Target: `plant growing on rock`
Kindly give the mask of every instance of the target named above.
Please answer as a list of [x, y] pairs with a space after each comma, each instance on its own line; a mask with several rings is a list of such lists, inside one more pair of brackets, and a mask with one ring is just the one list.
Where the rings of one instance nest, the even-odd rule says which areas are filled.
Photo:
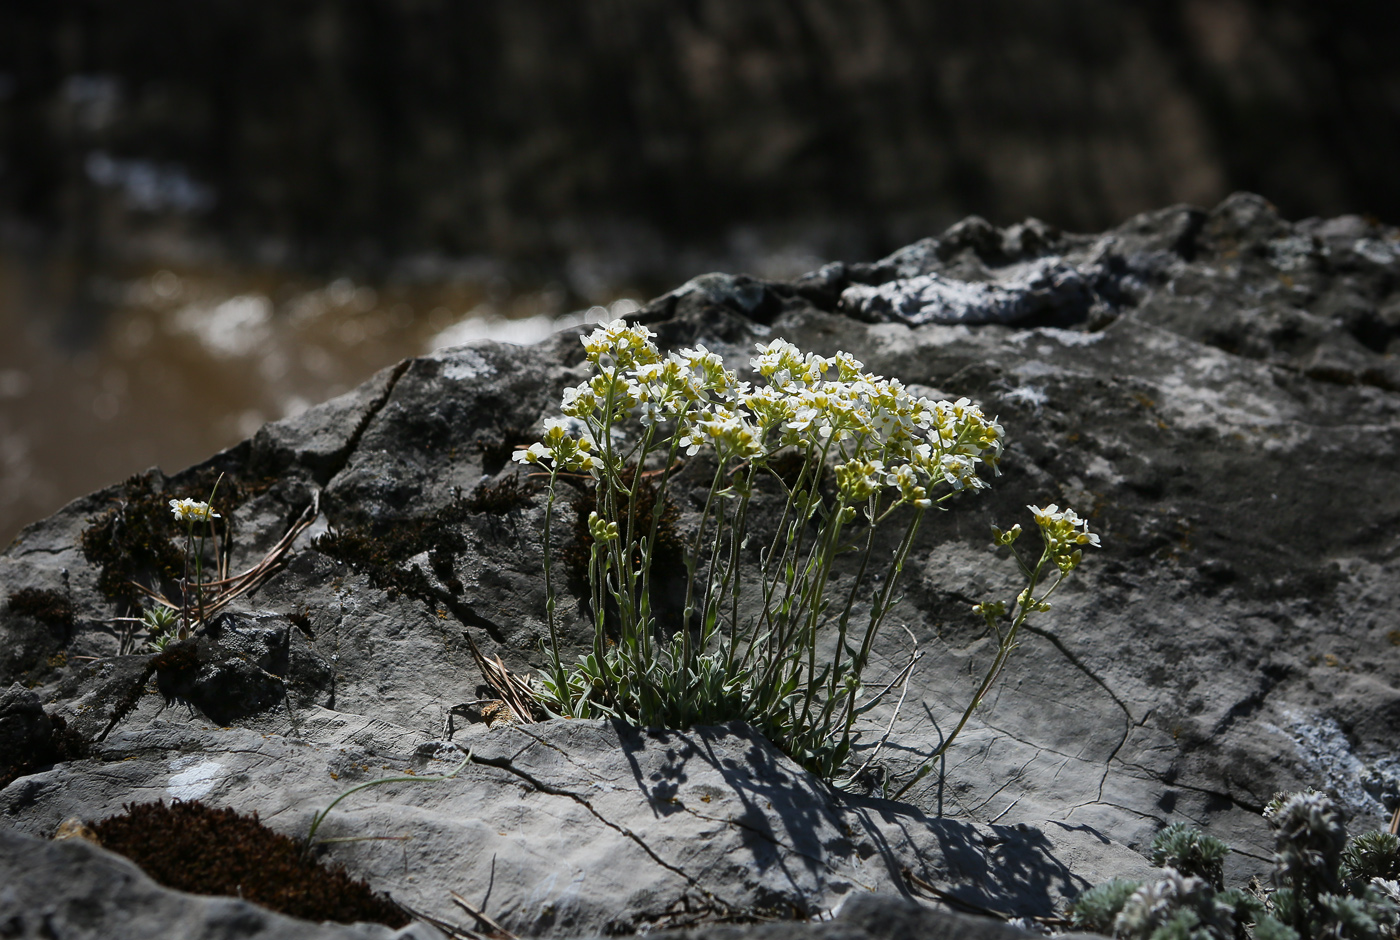
[[147, 645], [152, 652], [161, 653], [177, 637], [179, 615], [175, 609], [159, 605], [155, 605], [145, 611], [140, 619], [150, 635]]
[[[896, 585], [926, 512], [962, 493], [984, 490], [1004, 451], [1004, 430], [969, 400], [935, 401], [912, 394], [897, 380], [871, 375], [847, 352], [821, 358], [780, 339], [761, 345], [751, 363], [760, 385], [745, 382], [703, 345], [662, 356], [646, 327], [615, 320], [583, 338], [592, 376], [563, 393], [563, 419], [549, 422], [542, 439], [514, 457], [549, 474], [544, 540], [549, 663], [535, 686], [538, 699], [554, 714], [577, 717], [613, 716], [644, 725], [677, 727], [745, 719], [810, 771], [832, 779], [850, 754], [856, 720], [880, 699], [862, 699], [863, 676], [884, 620], [897, 600]], [[550, 541], [560, 474], [586, 475], [596, 480], [587, 581], [594, 627], [592, 649], [567, 666], [561, 657]], [[980, 604], [977, 610], [998, 638], [998, 653], [962, 719], [933, 757], [945, 751], [999, 675], [1029, 614], [1048, 609], [1046, 598], [1080, 562], [1082, 546], [1099, 543], [1082, 519], [1053, 505], [1033, 512], [1045, 546], [1038, 563], [1022, 566], [1028, 585], [1013, 601]], [[689, 461], [702, 468], [709, 485], [685, 555], [685, 596], [679, 617], [664, 621], [657, 613], [655, 560], [662, 512], [638, 512], [644, 485], [652, 506], [661, 507]], [[763, 481], [775, 481], [783, 502], [772, 532], [751, 531], [750, 514]], [[1001, 545], [1012, 546], [1022, 529], [993, 532]], [[899, 534], [892, 549], [878, 537], [886, 526]], [[757, 552], [757, 577], [743, 562]]]
[[[182, 591], [180, 639], [184, 639], [191, 630], [193, 613], [195, 623], [201, 623], [205, 620], [204, 593], [205, 582], [203, 568], [206, 539], [213, 535], [213, 520], [221, 517], [211, 505], [218, 486], [217, 481], [208, 501], [199, 501], [192, 499], [170, 499], [169, 504], [175, 521], [184, 523], [186, 536], [185, 555], [186, 559], [185, 574], [181, 584]], [[196, 549], [195, 536], [195, 526], [203, 522]], [[194, 578], [191, 582], [190, 573], [191, 562], [194, 568]], [[191, 601], [191, 585], [193, 589], [193, 605]]]
[[1185, 875], [1201, 878], [1217, 890], [1223, 890], [1223, 863], [1230, 850], [1226, 843], [1212, 836], [1204, 834], [1185, 823], [1179, 822], [1168, 826], [1154, 837], [1151, 848], [1151, 858], [1154, 865], [1175, 870]]
[[1104, 933], [1126, 940], [1395, 940], [1400, 936], [1400, 886], [1385, 876], [1400, 871], [1400, 839], [1389, 833], [1372, 832], [1348, 841], [1339, 810], [1325, 794], [1311, 792], [1278, 797], [1264, 810], [1276, 839], [1274, 890], [1221, 890], [1226, 844], [1180, 823], [1167, 827], [1153, 840], [1152, 862], [1167, 869], [1159, 880], [1142, 883], [1116, 879], [1083, 892], [1070, 909], [1070, 922], [1074, 927]]

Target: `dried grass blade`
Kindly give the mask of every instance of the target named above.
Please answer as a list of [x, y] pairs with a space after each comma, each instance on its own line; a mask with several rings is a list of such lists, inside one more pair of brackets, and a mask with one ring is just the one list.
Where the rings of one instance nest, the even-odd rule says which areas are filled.
[[451, 899], [472, 916], [477, 919], [479, 923], [494, 932], [496, 936], [509, 940], [519, 940], [516, 936], [504, 928], [492, 918], [466, 900], [463, 896], [454, 891], [450, 891]]

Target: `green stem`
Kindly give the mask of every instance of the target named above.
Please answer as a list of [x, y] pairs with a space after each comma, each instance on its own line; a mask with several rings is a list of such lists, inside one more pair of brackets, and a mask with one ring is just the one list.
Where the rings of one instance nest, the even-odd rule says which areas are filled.
[[[809, 470], [813, 465], [811, 459], [813, 446], [809, 444], [795, 487], [789, 488], [775, 472], [775, 477], [783, 487], [786, 494], [783, 512], [768, 550], [764, 556], [760, 569], [760, 576], [764, 585], [763, 592], [763, 602], [739, 668], [747, 669], [752, 656], [756, 654], [755, 644], [760, 642], [766, 623], [772, 632], [777, 630], [772, 618], [773, 605], [772, 601], [779, 579], [779, 575], [784, 569], [791, 551], [800, 551], [800, 547], [795, 549], [790, 525], [796, 525], [796, 542], [799, 547], [805, 532], [805, 516], [790, 524], [789, 519], [795, 504], [794, 497], [801, 492]], [[776, 566], [773, 560], [781, 542], [783, 549]], [[788, 583], [785, 598], [790, 592], [792, 579], [782, 579]], [[771, 651], [775, 646], [770, 642], [765, 644]]]
[[1032, 572], [1030, 581], [1023, 596], [1025, 601], [1018, 601], [1018, 609], [1011, 629], [999, 646], [997, 655], [973, 698], [965, 710], [956, 726], [920, 768], [916, 775], [894, 794], [893, 799], [898, 799], [931, 771], [934, 763], [947, 751], [996, 680], [1015, 646], [1015, 641], [1020, 628], [1031, 611], [1031, 602], [1035, 602], [1034, 589], [1050, 555], [1046, 550]]
[[696, 569], [698, 565], [700, 546], [704, 544], [704, 533], [719, 484], [723, 473], [724, 463], [721, 459], [718, 465], [707, 496], [695, 542], [695, 550], [686, 554], [687, 586], [683, 610], [681, 628], [688, 636], [690, 628], [690, 621], [693, 614], [693, 603]]
[[543, 567], [546, 592], [546, 613], [547, 627], [550, 637], [551, 670], [561, 695], [568, 695], [567, 676], [562, 666], [559, 654], [559, 641], [555, 619], [556, 600], [552, 577], [552, 560], [551, 541], [553, 510], [556, 498], [556, 484], [558, 472], [557, 462], [551, 461], [546, 512], [543, 535]]
[[456, 777], [473, 758], [470, 750], [461, 763], [449, 773], [442, 775], [429, 777], [413, 776], [400, 776], [380, 778], [357, 786], [343, 792], [323, 810], [314, 816], [304, 844], [309, 849], [319, 827], [336, 805], [351, 795], [367, 788], [395, 782], [409, 782], [422, 783], [441, 782]]
[[[649, 621], [650, 617], [650, 599], [652, 562], [660, 529], [660, 520], [665, 511], [667, 492], [670, 476], [678, 455], [681, 439], [682, 416], [677, 416], [666, 464], [658, 484], [653, 504], [651, 525], [643, 550], [643, 571], [642, 596], [646, 604], [646, 613]], [[651, 630], [649, 628], [643, 631], [642, 642], [644, 661], [651, 664], [653, 658]]]
[[818, 684], [816, 661], [817, 633], [823, 612], [822, 598], [825, 594], [831, 570], [840, 542], [840, 533], [845, 523], [846, 502], [844, 497], [838, 497], [835, 511], [827, 524], [827, 537], [824, 541], [822, 552], [818, 556], [818, 566], [809, 590], [807, 606], [807, 623], [803, 631], [803, 640], [808, 661], [805, 681], [799, 684], [805, 688], [803, 708], [799, 727], [807, 727]]

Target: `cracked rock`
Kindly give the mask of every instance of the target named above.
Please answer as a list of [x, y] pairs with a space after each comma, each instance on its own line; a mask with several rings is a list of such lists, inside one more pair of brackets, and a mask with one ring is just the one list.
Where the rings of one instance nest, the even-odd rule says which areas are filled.
[[[386, 776], [442, 774], [470, 747], [477, 759], [449, 782], [376, 785], [336, 807], [317, 851], [428, 918], [476, 929], [452, 890], [520, 936], [576, 936], [671, 926], [697, 930], [734, 916], [820, 917], [867, 893], [1015, 918], [1052, 914], [1087, 883], [1143, 874], [1152, 835], [1184, 820], [1228, 841], [1227, 883], [1268, 870], [1274, 846], [1259, 811], [1277, 790], [1331, 788], [1357, 831], [1385, 826], [1400, 800], [1394, 732], [1400, 717], [1400, 401], [1400, 230], [1358, 217], [1290, 223], [1262, 198], [1239, 193], [1212, 210], [1171, 206], [1095, 235], [1064, 234], [1034, 220], [1003, 230], [975, 218], [874, 263], [833, 263], [791, 284], [714, 274], [655, 300], [637, 314], [669, 346], [704, 343], [742, 366], [758, 342], [781, 336], [825, 356], [841, 349], [925, 394], [975, 399], [1006, 428], [1010, 444], [991, 491], [954, 500], [923, 525], [866, 679], [876, 687], [894, 677], [916, 643], [924, 652], [900, 713], [875, 709], [854, 758], [871, 757], [881, 729], [894, 727], [858, 793], [833, 794], [742, 725], [655, 733], [590, 721], [488, 727], [454, 719], [462, 704], [492, 699], [467, 640], [520, 674], [542, 665], [544, 498], [510, 461], [583, 374], [576, 330], [527, 349], [482, 342], [407, 361], [351, 392], [176, 475], [154, 471], [82, 499], [25, 531], [0, 557], [0, 590], [51, 592], [67, 606], [57, 627], [0, 603], [0, 688], [28, 689], [10, 710], [82, 736], [0, 790], [4, 838], [48, 837], [70, 815], [94, 821], [132, 801], [194, 799], [251, 812], [293, 836], [344, 789]], [[230, 571], [256, 565], [305, 513], [320, 512], [257, 591], [230, 603], [227, 620], [190, 641], [194, 656], [156, 662], [112, 625], [135, 612], [112, 585], [125, 570], [159, 583], [160, 539], [125, 541], [130, 556], [85, 555], [81, 539], [99, 515], [140, 533], [142, 507], [220, 472], [227, 476]], [[962, 713], [992, 650], [971, 605], [1018, 591], [1015, 565], [990, 543], [990, 525], [1030, 524], [1025, 504], [1072, 505], [1104, 540], [1022, 638], [1001, 679], [940, 765], [898, 803], [882, 800], [885, 783], [909, 779]], [[584, 600], [566, 583], [557, 605], [565, 644], [582, 651], [592, 636]], [[78, 855], [58, 854], [24, 877], [29, 890], [67, 865], [94, 872]], [[93, 891], [107, 910], [127, 909], [96, 873], [64, 891]], [[840, 917], [809, 935], [879, 935]], [[0, 923], [30, 902], [0, 888]], [[679, 527], [696, 524], [696, 501], [678, 494]], [[554, 527], [555, 551], [571, 545], [568, 527]], [[732, 928], [756, 937], [781, 925]]]

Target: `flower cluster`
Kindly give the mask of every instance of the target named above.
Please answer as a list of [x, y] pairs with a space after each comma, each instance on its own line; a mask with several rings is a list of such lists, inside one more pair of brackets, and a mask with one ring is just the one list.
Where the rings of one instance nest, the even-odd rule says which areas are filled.
[[[807, 769], [833, 780], [851, 753], [856, 721], [884, 692], [859, 705], [863, 676], [883, 621], [899, 600], [895, 587], [927, 509], [957, 494], [987, 488], [986, 471], [997, 474], [1006, 441], [1002, 426], [967, 398], [935, 401], [874, 373], [846, 351], [823, 357], [778, 338], [758, 345], [749, 381], [741, 381], [718, 354], [699, 345], [662, 355], [647, 327], [617, 320], [583, 337], [588, 377], [562, 392], [562, 419], [549, 423], [540, 441], [518, 451], [513, 459], [545, 469], [550, 479], [543, 542], [550, 663], [534, 691], [548, 712], [582, 718], [603, 715], [666, 728], [746, 720]], [[1073, 511], [1034, 510], [1047, 548], [1033, 568], [1022, 563], [1028, 586], [1014, 602], [989, 601], [976, 608], [998, 640], [997, 653], [962, 718], [902, 791], [928, 774], [1000, 675], [1027, 615], [1050, 609], [1046, 599], [1080, 559], [1080, 545], [1099, 543]], [[593, 648], [567, 667], [561, 659], [549, 546], [559, 472], [585, 472], [597, 479], [588, 524], [587, 610], [593, 619]], [[669, 507], [666, 489], [682, 456], [699, 458], [713, 479], [684, 553], [684, 602], [662, 616], [652, 576], [660, 535], [659, 507]], [[776, 495], [753, 484], [768, 471], [781, 482], [785, 501], [776, 529], [761, 535], [767, 551], [746, 553], [750, 499]], [[863, 552], [844, 604], [826, 596], [837, 561], [849, 552]], [[877, 528], [894, 516], [905, 529], [893, 551], [875, 538]], [[842, 529], [862, 514], [869, 527], [864, 537], [849, 538]], [[1060, 580], [1036, 597], [1041, 576], [1059, 567]], [[995, 533], [998, 543], [1009, 547], [1022, 530]], [[883, 574], [868, 566], [877, 555], [888, 558]], [[640, 503], [651, 504], [648, 522]]]
[[593, 443], [587, 436], [571, 437], [563, 425], [558, 423], [551, 423], [546, 428], [542, 441], [530, 445], [527, 449], [516, 451], [512, 456], [516, 462], [539, 464], [547, 462], [551, 466], [571, 472], [583, 472], [596, 475], [600, 466], [599, 459], [592, 453]]
[[556, 425], [547, 432], [545, 440], [515, 454], [516, 460], [596, 473], [598, 457], [590, 453], [590, 440], [611, 441], [615, 426], [633, 413], [648, 435], [671, 423], [678, 446], [691, 456], [710, 449], [719, 460], [763, 461], [786, 447], [833, 457], [843, 493], [853, 501], [865, 501], [888, 489], [898, 502], [921, 507], [931, 506], [930, 490], [942, 483], [954, 492], [986, 488], [979, 472], [983, 464], [996, 471], [1004, 446], [1004, 430], [969, 400], [937, 401], [911, 394], [899, 381], [864, 372], [862, 363], [843, 351], [830, 358], [804, 352], [781, 338], [759, 346], [750, 364], [764, 384], [741, 383], [718, 355], [701, 346], [661, 356], [647, 327], [616, 321], [602, 325], [582, 340], [596, 374], [563, 392], [562, 414], [583, 423], [587, 433], [574, 439]]
[[213, 512], [211, 506], [206, 502], [186, 498], [168, 500], [172, 513], [176, 521], [187, 522], [203, 522], [215, 519], [221, 518], [220, 514]]
[[1088, 545], [1098, 547], [1100, 543], [1099, 535], [1089, 532], [1087, 521], [1081, 518], [1070, 508], [1060, 511], [1057, 505], [1052, 503], [1043, 509], [1035, 506], [1028, 506], [1040, 528], [1047, 550], [1063, 573], [1067, 573], [1077, 567], [1082, 557], [1082, 550], [1079, 546]]

